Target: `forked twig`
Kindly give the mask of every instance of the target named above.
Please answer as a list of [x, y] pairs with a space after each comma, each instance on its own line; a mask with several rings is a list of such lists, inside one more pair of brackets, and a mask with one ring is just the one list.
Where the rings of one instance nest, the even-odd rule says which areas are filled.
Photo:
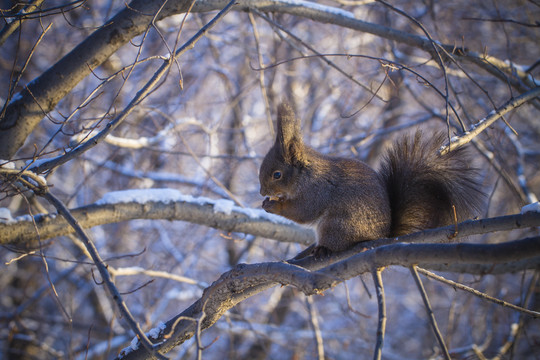
[[511, 99], [497, 109], [490, 112], [487, 116], [480, 120], [474, 125], [462, 136], [453, 138], [449, 145], [443, 147], [439, 152], [443, 155], [447, 153], [452, 149], [458, 148], [466, 144], [490, 126], [498, 119], [510, 111], [535, 98], [540, 96], [540, 86], [528, 91], [516, 97]]

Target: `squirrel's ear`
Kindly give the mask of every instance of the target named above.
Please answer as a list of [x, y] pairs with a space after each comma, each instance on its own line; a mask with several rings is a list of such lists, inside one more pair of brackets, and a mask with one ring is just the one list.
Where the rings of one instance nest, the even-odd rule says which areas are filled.
[[305, 165], [307, 162], [305, 150], [300, 127], [300, 121], [296, 118], [291, 106], [287, 103], [281, 103], [278, 107], [276, 142], [275, 146], [280, 150], [286, 163], [292, 165]]

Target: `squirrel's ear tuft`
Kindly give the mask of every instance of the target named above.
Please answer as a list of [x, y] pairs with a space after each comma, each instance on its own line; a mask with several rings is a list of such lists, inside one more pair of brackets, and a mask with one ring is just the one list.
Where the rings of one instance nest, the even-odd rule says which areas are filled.
[[276, 141], [275, 146], [280, 150], [286, 163], [292, 165], [304, 165], [307, 163], [306, 154], [300, 127], [300, 120], [296, 118], [291, 106], [287, 103], [283, 103], [278, 106]]

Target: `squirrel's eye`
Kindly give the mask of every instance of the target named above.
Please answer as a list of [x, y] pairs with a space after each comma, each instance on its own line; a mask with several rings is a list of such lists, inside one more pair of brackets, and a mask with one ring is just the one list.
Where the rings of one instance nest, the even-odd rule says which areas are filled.
[[280, 171], [275, 171], [273, 174], [273, 179], [278, 180], [282, 177], [282, 175]]

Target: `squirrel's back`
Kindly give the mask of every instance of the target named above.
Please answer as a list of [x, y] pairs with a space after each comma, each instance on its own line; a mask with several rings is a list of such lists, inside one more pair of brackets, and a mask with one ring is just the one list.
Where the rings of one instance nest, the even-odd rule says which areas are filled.
[[460, 148], [443, 155], [439, 155], [439, 150], [445, 142], [446, 137], [444, 133], [437, 133], [429, 137], [423, 136], [421, 131], [417, 131], [414, 137], [404, 137], [393, 145], [383, 160], [380, 173], [386, 186], [391, 206], [391, 236], [398, 236], [425, 229], [447, 225], [467, 219], [473, 214], [479, 212], [486, 196], [482, 191], [477, 169], [471, 167], [471, 159], [466, 148]]

